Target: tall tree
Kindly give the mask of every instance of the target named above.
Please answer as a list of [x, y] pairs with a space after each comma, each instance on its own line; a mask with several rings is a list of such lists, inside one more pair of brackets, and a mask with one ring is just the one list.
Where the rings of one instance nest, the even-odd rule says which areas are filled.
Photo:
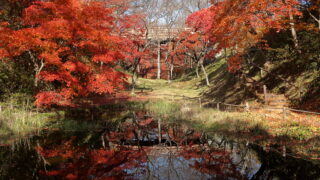
[[114, 35], [115, 25], [114, 8], [107, 8], [106, 3], [93, 1], [87, 2], [83, 2], [79, 0], [55, 0], [51, 2], [42, 2], [38, 1], [34, 3], [24, 11], [23, 18], [23, 28], [16, 30], [10, 28], [7, 23], [2, 23], [1, 29], [0, 40], [2, 44], [0, 52], [0, 59], [9, 59], [14, 60], [14, 58], [27, 52], [34, 61], [36, 77], [35, 84], [40, 80], [50, 85], [46, 89], [42, 89], [36, 96], [36, 106], [64, 105], [73, 105], [72, 99], [81, 96], [86, 96], [92, 93], [113, 93], [125, 83], [125, 75], [115, 70], [116, 62], [124, 56], [120, 53], [122, 37]]
[[[281, 0], [271, 1], [265, 0], [261, 1], [255, 0], [227, 0], [223, 1], [212, 1], [212, 6], [207, 10], [202, 10], [202, 13], [209, 15], [210, 26], [204, 26], [200, 24], [205, 33], [209, 35], [209, 39], [217, 44], [218, 49], [232, 48], [235, 56], [241, 58], [240, 54], [244, 52], [247, 48], [252, 46], [261, 41], [264, 35], [271, 29], [277, 29], [279, 30], [287, 27], [288, 21], [290, 24], [291, 30], [294, 30], [293, 17], [301, 14], [297, 7], [299, 3], [297, 0]], [[293, 34], [294, 44], [297, 45], [297, 39], [296, 34]], [[209, 14], [210, 11], [215, 15]], [[238, 58], [238, 62], [242, 61]], [[285, 20], [289, 18], [289, 21]], [[232, 59], [236, 61], [236, 58]]]
[[205, 69], [204, 64], [205, 59], [209, 57], [213, 53], [209, 54], [209, 53], [211, 45], [208, 39], [208, 37], [198, 32], [189, 31], [185, 31], [181, 33], [179, 37], [179, 41], [181, 41], [181, 43], [178, 48], [181, 50], [184, 50], [184, 54], [190, 58], [196, 65], [195, 69], [198, 78], [200, 77], [199, 74], [199, 69], [200, 67], [206, 79], [206, 83], [209, 87], [210, 83], [209, 80], [208, 75]]
[[309, 14], [318, 25], [318, 29], [320, 30], [320, 0], [308, 0], [310, 1], [306, 1], [306, 6], [307, 6], [306, 8]]

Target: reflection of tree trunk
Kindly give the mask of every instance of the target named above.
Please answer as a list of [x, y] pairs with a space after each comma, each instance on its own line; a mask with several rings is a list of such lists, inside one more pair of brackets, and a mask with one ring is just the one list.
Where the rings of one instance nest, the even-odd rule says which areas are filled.
[[157, 79], [160, 79], [161, 77], [161, 47], [160, 40], [158, 40], [158, 50], [157, 65]]
[[211, 85], [210, 84], [208, 77], [208, 75], [203, 64], [203, 60], [199, 61], [201, 62], [200, 65], [201, 63], [201, 68], [204, 74], [206, 81], [207, 86]]
[[100, 62], [100, 69], [102, 72], [103, 68], [104, 63], [102, 62]]
[[105, 150], [106, 148], [104, 136], [104, 132], [101, 136], [101, 137], [102, 146]]
[[161, 120], [159, 117], [158, 122], [158, 139], [160, 145], [161, 143], [162, 138], [161, 129]]

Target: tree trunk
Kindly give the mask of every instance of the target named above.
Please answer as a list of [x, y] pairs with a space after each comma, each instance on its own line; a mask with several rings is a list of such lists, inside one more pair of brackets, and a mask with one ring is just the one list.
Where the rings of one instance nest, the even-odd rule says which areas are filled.
[[315, 20], [318, 24], [318, 28], [320, 31], [320, 7], [318, 10], [318, 18], [314, 17]]
[[131, 92], [133, 95], [135, 92], [136, 81], [135, 77], [136, 73], [136, 69], [134, 69], [132, 73], [132, 86], [131, 89], [132, 87]]
[[173, 73], [174, 65], [169, 63], [167, 64], [168, 68], [168, 83], [172, 83], [171, 82], [173, 78]]
[[168, 70], [167, 75], [167, 79], [168, 83], [171, 83], [170, 68], [170, 65], [167, 61], [166, 65], [167, 63], [167, 72]]
[[201, 62], [201, 68], [204, 74], [206, 81], [207, 86], [211, 85], [210, 84], [209, 80], [208, 75], [203, 64], [203, 59]]
[[158, 50], [157, 65], [157, 79], [160, 79], [161, 77], [161, 47], [160, 40], [158, 40]]
[[225, 61], [227, 61], [227, 48], [224, 48], [224, 51]]
[[198, 79], [199, 78], [200, 78], [199, 74], [199, 70], [198, 70], [200, 65], [199, 62], [198, 62], [195, 68], [196, 74]]
[[318, 14], [318, 18], [308, 10], [309, 15], [318, 23], [318, 28], [320, 31], [320, 7], [318, 10], [319, 16]]
[[135, 93], [135, 89], [136, 85], [137, 82], [135, 78], [137, 75], [137, 69], [139, 68], [140, 58], [135, 58], [134, 61], [132, 72], [132, 82], [131, 87], [132, 85], [131, 89], [132, 87], [131, 91], [133, 95]]
[[40, 65], [35, 61], [37, 61], [35, 57], [32, 55], [31, 51], [28, 51], [29, 55], [31, 58], [34, 64], [35, 77], [34, 82], [34, 86], [37, 87], [38, 87], [38, 84], [39, 78], [37, 77], [40, 72], [41, 72], [44, 67], [45, 64], [42, 58], [40, 62], [41, 63]]
[[174, 66], [175, 65], [171, 64], [170, 69], [170, 79], [173, 80], [173, 74]]
[[295, 27], [294, 18], [292, 12], [292, 10], [289, 10], [289, 14], [290, 22], [291, 32], [293, 39], [295, 48], [298, 48], [299, 46], [298, 38], [297, 35]]
[[137, 81], [139, 79], [139, 75], [141, 71], [140, 66], [138, 63], [137, 68], [137, 74], [136, 72]]

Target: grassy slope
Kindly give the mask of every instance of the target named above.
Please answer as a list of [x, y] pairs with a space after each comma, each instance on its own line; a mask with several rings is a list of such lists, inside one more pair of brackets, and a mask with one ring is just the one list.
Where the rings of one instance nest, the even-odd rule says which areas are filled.
[[[262, 93], [262, 86], [263, 84], [267, 85], [269, 92], [277, 94], [283, 94], [289, 99], [290, 106], [308, 110], [319, 111], [320, 113], [320, 90], [318, 87], [320, 80], [320, 71], [311, 70], [299, 68], [294, 61], [285, 60], [280, 62], [275, 62], [270, 66], [269, 73], [263, 72], [262, 77], [260, 74], [260, 70], [253, 67], [247, 67], [246, 72], [248, 79], [254, 79], [259, 87], [259, 93]], [[223, 102], [237, 104], [246, 101], [259, 101], [261, 100], [252, 89], [246, 87], [249, 83], [239, 79], [235, 74], [228, 72], [226, 61], [222, 58], [218, 59], [214, 62], [210, 64], [206, 67], [208, 72], [211, 85], [209, 88], [204, 88], [202, 94], [208, 101]], [[181, 80], [188, 80], [193, 74], [188, 74]], [[204, 87], [205, 81], [202, 77], [201, 83]], [[286, 82], [282, 81], [286, 78]]]
[[[295, 61], [284, 60], [280, 62], [274, 62], [269, 67], [269, 73], [264, 72], [261, 74], [259, 69], [252, 67], [246, 67], [246, 72], [247, 80], [240, 79], [239, 75], [232, 73], [227, 70], [227, 64], [225, 58], [217, 58], [215, 61], [207, 65], [206, 68], [210, 80], [211, 86], [209, 87], [205, 86], [205, 80], [201, 72], [201, 78], [195, 78], [195, 71], [190, 72], [169, 84], [166, 80], [161, 80], [139, 79], [137, 92], [147, 92], [146, 95], [157, 97], [179, 96], [194, 97], [200, 96], [207, 102], [221, 102], [235, 104], [240, 104], [246, 101], [256, 104], [262, 102], [262, 85], [267, 85], [269, 93], [284, 94], [289, 101], [289, 105], [295, 108], [316, 111], [320, 111], [320, 90], [318, 87], [320, 80], [320, 71], [310, 70], [302, 68], [298, 69], [293, 67], [297, 66]], [[246, 82], [249, 80], [254, 80], [257, 87], [254, 90], [252, 83]], [[262, 59], [259, 66], [262, 67], [265, 62]], [[256, 89], [260, 94], [257, 94]], [[284, 78], [286, 82], [283, 81]]]
[[281, 151], [282, 146], [284, 145], [289, 149], [291, 153], [312, 159], [316, 159], [320, 158], [320, 144], [318, 140], [320, 133], [320, 128], [316, 128], [312, 126], [303, 124], [293, 119], [289, 118], [285, 120], [267, 117], [262, 114], [254, 112], [228, 112], [218, 111], [213, 108], [200, 108], [197, 101], [171, 100], [164, 100], [150, 100], [145, 106], [143, 110], [150, 112], [155, 116], [170, 122], [181, 123], [185, 123], [190, 125], [190, 127], [213, 134], [217, 133], [232, 137], [241, 140], [250, 141], [265, 146], [275, 146], [274, 148]]
[[144, 79], [140, 78], [138, 81], [138, 87], [135, 93], [139, 93], [144, 94], [150, 97], [161, 98], [165, 97], [167, 98], [169, 97], [180, 98], [180, 96], [183, 96], [191, 98], [200, 96], [201, 92], [205, 89], [205, 87], [201, 87], [197, 85], [197, 83], [196, 79], [185, 81], [176, 80], [171, 83], [169, 83], [165, 80]]
[[[246, 139], [250, 139], [265, 144], [288, 144], [293, 152], [305, 154], [320, 154], [319, 144], [317, 139], [320, 135], [320, 130], [319, 126], [315, 126], [314, 122], [319, 122], [319, 118], [311, 116], [301, 116], [296, 114], [290, 115], [284, 120], [282, 118], [282, 112], [277, 112], [273, 113], [265, 111], [241, 112], [223, 112], [208, 108], [199, 108], [198, 101], [190, 102], [180, 101], [177, 99], [172, 100], [169, 95], [183, 95], [189, 97], [203, 96], [207, 102], [217, 101], [231, 103], [240, 103], [244, 100], [255, 101], [256, 97], [249, 91], [245, 89], [243, 84], [239, 83], [234, 74], [227, 71], [227, 66], [224, 59], [218, 59], [215, 63], [209, 64], [206, 68], [210, 77], [211, 87], [205, 87], [205, 81], [203, 75], [200, 79], [196, 79], [193, 71], [170, 84], [163, 80], [139, 79], [139, 88], [144, 90], [143, 95], [161, 98], [162, 100], [153, 101], [146, 107], [155, 113], [165, 111], [172, 106], [175, 110], [178, 103], [180, 112], [174, 111], [168, 111], [165, 116], [170, 119], [183, 120], [202, 130], [213, 132], [222, 132], [237, 137], [243, 136]], [[272, 89], [274, 93], [279, 93], [284, 84], [277, 81], [277, 83], [272, 82], [273, 77], [267, 76], [261, 76], [257, 73], [253, 73], [253, 68], [248, 73], [251, 77], [259, 82], [268, 84]], [[292, 78], [292, 83], [297, 84], [310, 79], [306, 82], [311, 82], [315, 77], [305, 72], [296, 78]], [[295, 96], [296, 91], [291, 86], [286, 93], [287, 97]], [[271, 71], [287, 66], [283, 63], [272, 66]], [[307, 146], [312, 146], [312, 148], [301, 148]], [[313, 156], [315, 159], [319, 156]]]

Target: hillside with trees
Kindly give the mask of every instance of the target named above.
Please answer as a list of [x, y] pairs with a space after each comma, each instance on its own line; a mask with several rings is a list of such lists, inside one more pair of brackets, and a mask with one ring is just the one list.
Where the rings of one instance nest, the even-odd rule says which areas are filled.
[[[60, 179], [114, 178], [127, 179], [139, 179], [145, 176], [128, 176], [132, 170], [138, 171], [145, 168], [145, 163], [155, 159], [145, 157], [149, 152], [154, 157], [165, 154], [177, 147], [181, 156], [187, 163], [201, 157], [204, 161], [191, 163], [191, 167], [204, 178], [260, 179], [264, 177], [305, 177], [297, 172], [309, 172], [311, 178], [319, 176], [320, 143], [320, 0], [84, 0], [2, 0], [0, 4], [0, 147], [14, 147], [0, 152], [0, 177], [5, 173], [9, 173], [16, 164], [6, 157], [7, 150], [21, 161], [22, 156], [11, 152], [15, 150], [15, 142], [21, 144], [24, 137], [32, 154], [32, 162], [44, 163], [33, 167], [32, 178], [54, 177]], [[260, 165], [255, 173], [247, 172], [250, 162], [240, 167], [234, 160], [233, 148], [221, 150], [221, 146], [229, 138], [240, 144], [239, 148], [244, 152], [254, 151], [252, 161], [260, 158]], [[274, 165], [281, 170], [280, 164], [289, 165], [285, 174], [267, 169]], [[204, 150], [215, 155], [202, 157], [198, 154]], [[90, 158], [95, 160], [89, 169], [84, 166]], [[216, 156], [217, 166], [210, 164]], [[298, 163], [297, 167], [290, 167], [290, 162]], [[141, 152], [141, 146], [151, 148]], [[227, 162], [229, 166], [226, 171], [223, 164]], [[122, 154], [130, 155], [126, 160]], [[31, 174], [27, 168], [24, 173]], [[150, 176], [154, 178], [159, 171]], [[179, 154], [174, 150], [173, 155]]]

